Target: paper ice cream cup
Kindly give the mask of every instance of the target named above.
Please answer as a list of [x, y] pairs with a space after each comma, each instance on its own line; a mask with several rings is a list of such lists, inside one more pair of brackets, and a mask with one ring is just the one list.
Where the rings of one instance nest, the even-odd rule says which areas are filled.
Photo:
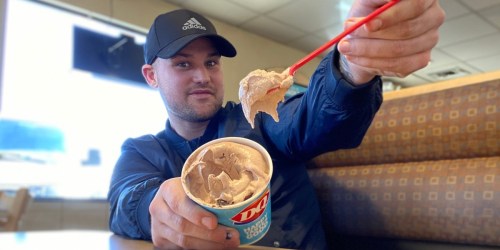
[[[238, 230], [240, 237], [240, 244], [244, 245], [253, 244], [262, 238], [266, 234], [270, 227], [271, 221], [271, 201], [270, 182], [273, 171], [273, 166], [271, 158], [266, 149], [254, 141], [245, 138], [237, 137], [226, 137], [211, 141], [201, 146], [191, 154], [185, 163], [182, 172], [181, 177], [183, 188], [189, 198], [207, 210], [215, 214], [218, 218], [218, 223]], [[199, 152], [209, 146], [222, 142], [233, 142], [251, 147], [259, 151], [264, 158], [269, 169], [268, 174], [267, 183], [261, 187], [257, 188], [251, 197], [241, 202], [222, 206], [206, 203], [192, 194], [186, 180], [187, 170]]]

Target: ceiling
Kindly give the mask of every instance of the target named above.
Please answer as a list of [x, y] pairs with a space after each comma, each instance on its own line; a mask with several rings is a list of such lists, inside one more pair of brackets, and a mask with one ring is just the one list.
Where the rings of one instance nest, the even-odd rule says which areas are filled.
[[[199, 12], [211, 18], [219, 20], [309, 53], [329, 40], [342, 31], [343, 22], [353, 0], [221, 0], [214, 1], [193, 0], [163, 0], [172, 4]], [[500, 0], [439, 0], [446, 13], [446, 21], [440, 29], [440, 40], [433, 52], [431, 62], [428, 66], [403, 79], [397, 78], [387, 78], [389, 91], [392, 85], [396, 88], [420, 85], [488, 71], [500, 70]]]

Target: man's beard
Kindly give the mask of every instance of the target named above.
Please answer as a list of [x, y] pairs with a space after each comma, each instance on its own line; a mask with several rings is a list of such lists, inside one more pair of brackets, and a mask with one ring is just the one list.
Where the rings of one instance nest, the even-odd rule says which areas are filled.
[[212, 108], [210, 111], [202, 113], [196, 111], [198, 110], [189, 105], [167, 104], [167, 109], [169, 114], [172, 114], [184, 120], [191, 122], [204, 122], [209, 120], [212, 119], [222, 106], [222, 102], [217, 102], [219, 103], [215, 103], [211, 104]]

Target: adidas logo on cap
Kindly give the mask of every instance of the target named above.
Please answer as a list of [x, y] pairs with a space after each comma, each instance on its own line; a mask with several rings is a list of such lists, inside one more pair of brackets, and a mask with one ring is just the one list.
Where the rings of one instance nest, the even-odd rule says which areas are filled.
[[197, 29], [206, 30], [206, 28], [197, 20], [193, 17], [186, 22], [182, 28], [184, 30], [193, 29]]

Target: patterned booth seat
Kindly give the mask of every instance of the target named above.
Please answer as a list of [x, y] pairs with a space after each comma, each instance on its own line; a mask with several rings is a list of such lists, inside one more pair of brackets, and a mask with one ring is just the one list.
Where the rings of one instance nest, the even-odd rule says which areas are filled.
[[500, 247], [500, 71], [387, 93], [384, 96], [384, 102], [362, 143], [358, 148], [327, 153], [312, 160], [309, 172], [316, 189], [322, 208], [324, 223], [332, 249], [442, 249], [469, 248], [474, 249]]

